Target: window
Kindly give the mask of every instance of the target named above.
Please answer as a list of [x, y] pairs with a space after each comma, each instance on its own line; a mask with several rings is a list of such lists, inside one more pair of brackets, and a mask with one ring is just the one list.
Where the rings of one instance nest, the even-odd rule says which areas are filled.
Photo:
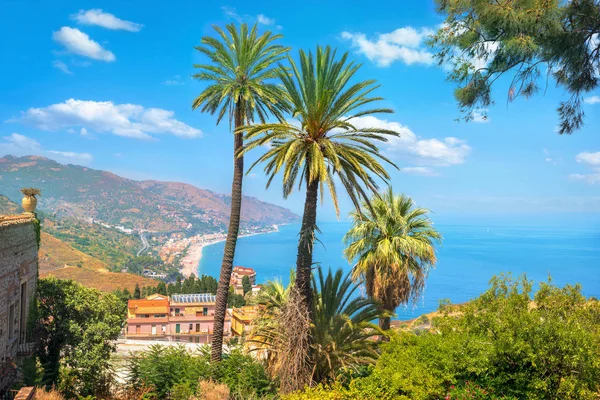
[[205, 307], [203, 309], [203, 316], [207, 316], [208, 314], [208, 309], [209, 308]]
[[189, 330], [188, 330], [190, 333], [193, 332], [193, 324], [189, 324]]
[[20, 330], [19, 343], [25, 343], [26, 339], [26, 332], [27, 310], [27, 282], [23, 282], [21, 285], [20, 302]]
[[14, 318], [15, 308], [14, 304], [11, 304], [9, 308], [9, 312], [8, 329], [8, 338], [9, 340], [13, 338], [14, 334]]
[[180, 333], [180, 324], [176, 324], [175, 329], [175, 333], [178, 333], [176, 334]]
[[175, 316], [179, 316], [180, 314], [180, 308], [175, 308]]
[[196, 323], [196, 331], [197, 333], [200, 332], [200, 324], [198, 323]]

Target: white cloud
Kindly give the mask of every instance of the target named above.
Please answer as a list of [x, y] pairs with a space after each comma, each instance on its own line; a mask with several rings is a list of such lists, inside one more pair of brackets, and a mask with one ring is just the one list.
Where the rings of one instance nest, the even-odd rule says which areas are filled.
[[[266, 25], [272, 25], [276, 23], [275, 19], [268, 17], [263, 14], [259, 14], [255, 16], [246, 14], [242, 15], [238, 13], [235, 7], [226, 6], [222, 6], [221, 9], [223, 13], [226, 17], [234, 19], [240, 23], [247, 22], [255, 22], [259, 24]], [[277, 25], [275, 29], [282, 29], [281, 25]]]
[[580, 181], [591, 185], [600, 184], [600, 152], [583, 152], [576, 155], [575, 160], [579, 163], [587, 165], [593, 169], [593, 173], [580, 174], [578, 173], [569, 175], [569, 179], [573, 181]]
[[174, 79], [168, 79], [162, 83], [165, 85], [169, 85], [172, 86], [179, 85], [183, 85], [183, 81], [181, 81], [181, 77], [180, 75], [176, 75], [172, 78]]
[[31, 108], [24, 112], [21, 118], [10, 122], [19, 121], [36, 127], [41, 130], [52, 131], [70, 128], [83, 128], [100, 133], [111, 133], [115, 135], [140, 139], [147, 139], [152, 138], [151, 134], [172, 134], [179, 137], [190, 138], [203, 136], [201, 131], [173, 118], [175, 112], [157, 108], [146, 108], [140, 105], [132, 104], [116, 104], [110, 101], [102, 102], [70, 99], [62, 103], [55, 104], [42, 108]]
[[374, 62], [379, 66], [386, 67], [396, 61], [400, 61], [408, 65], [419, 64], [430, 65], [434, 63], [434, 59], [433, 54], [426, 49], [423, 45], [426, 38], [435, 32], [428, 28], [421, 28], [419, 31], [411, 27], [402, 27], [392, 32], [378, 35], [376, 39], [371, 40], [363, 33], [353, 33], [345, 31], [341, 33], [342, 38], [351, 41], [352, 47], [356, 48], [359, 54], [363, 54], [370, 60]]
[[45, 156], [63, 162], [73, 162], [86, 165], [93, 161], [93, 156], [89, 153], [81, 153], [64, 151], [50, 150], [44, 150], [39, 142], [34, 139], [28, 137], [17, 133], [12, 133], [11, 135], [3, 138], [3, 141], [0, 141], [0, 155], [12, 155], [16, 156], [35, 155]]
[[594, 166], [600, 166], [600, 152], [590, 153], [592, 152], [583, 152], [576, 155], [575, 159], [577, 162]]
[[266, 16], [263, 14], [258, 14], [257, 17], [257, 22], [260, 24], [267, 25], [271, 25], [275, 23], [275, 20]]
[[232, 18], [238, 21], [238, 22], [242, 22], [243, 21], [243, 17], [238, 14], [236, 8], [234, 7], [226, 6], [222, 6], [221, 9], [224, 15], [228, 17]]
[[70, 71], [67, 65], [63, 62], [59, 60], [54, 60], [53, 62], [53, 66], [66, 74], [73, 74], [72, 71]]
[[100, 44], [89, 38], [89, 36], [78, 29], [64, 26], [60, 30], [53, 33], [53, 39], [61, 44], [70, 52], [86, 57], [98, 60], [109, 62], [115, 61], [116, 59], [115, 55], [111, 52], [103, 48]]
[[49, 150], [45, 152], [54, 157], [53, 158], [65, 159], [84, 164], [88, 164], [93, 160], [93, 156], [89, 153], [64, 152], [62, 151]]
[[124, 20], [118, 18], [112, 14], [104, 12], [100, 9], [90, 9], [89, 11], [81, 10], [76, 14], [71, 15], [71, 19], [75, 20], [77, 23], [85, 25], [94, 25], [114, 30], [124, 30], [132, 32], [137, 32], [144, 28], [142, 24]]
[[477, 109], [472, 112], [472, 114], [473, 122], [480, 123], [487, 123], [491, 121], [491, 120], [487, 115], [488, 109]]
[[581, 181], [591, 185], [600, 184], [600, 172], [596, 172], [598, 173], [584, 174], [573, 174], [569, 175], [569, 179], [573, 181]]
[[600, 103], [600, 96], [597, 96], [595, 95], [590, 97], [584, 98], [584, 103], [589, 104], [596, 104]]
[[80, 133], [83, 136], [87, 136], [88, 134], [88, 132], [86, 128], [81, 128]]
[[431, 168], [427, 167], [402, 167], [404, 168], [400, 168], [401, 172], [406, 173], [411, 175], [424, 176], [437, 176], [438, 174], [436, 171]]
[[400, 137], [391, 137], [387, 143], [381, 145], [383, 152], [394, 160], [402, 160], [420, 167], [445, 167], [464, 163], [466, 158], [471, 153], [471, 147], [463, 140], [452, 137], [448, 137], [441, 139], [421, 139], [407, 127], [397, 122], [383, 120], [373, 116], [364, 116], [355, 118], [350, 121], [357, 129], [370, 127], [383, 128], [393, 130], [400, 133]]

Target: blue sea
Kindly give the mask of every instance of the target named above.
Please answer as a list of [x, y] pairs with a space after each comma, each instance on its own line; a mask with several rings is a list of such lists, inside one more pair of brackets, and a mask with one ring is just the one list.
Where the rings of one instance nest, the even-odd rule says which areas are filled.
[[[397, 319], [411, 319], [421, 314], [436, 310], [441, 299], [448, 299], [455, 303], [460, 303], [476, 297], [486, 290], [491, 276], [510, 271], [515, 276], [525, 273], [536, 282], [545, 281], [550, 274], [554, 283], [558, 285], [581, 283], [584, 295], [600, 297], [600, 230], [597, 224], [584, 227], [568, 226], [538, 226], [522, 227], [475, 225], [435, 225], [445, 239], [437, 251], [438, 259], [436, 270], [431, 270], [422, 299], [416, 305], [397, 309]], [[299, 224], [280, 226], [279, 232], [241, 238], [237, 246], [235, 264], [254, 268], [257, 272], [257, 282], [278, 278], [287, 283], [289, 279], [289, 271], [294, 268]], [[342, 238], [351, 225], [347, 222], [327, 222], [318, 224], [322, 233], [318, 236], [321, 242], [316, 244], [314, 260], [326, 268], [350, 270], [350, 266], [344, 259]], [[198, 272], [218, 278], [224, 246], [222, 242], [204, 248]]]

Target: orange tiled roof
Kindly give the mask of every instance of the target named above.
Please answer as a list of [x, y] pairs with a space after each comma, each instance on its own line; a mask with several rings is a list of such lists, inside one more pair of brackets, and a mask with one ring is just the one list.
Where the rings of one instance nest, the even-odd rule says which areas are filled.
[[130, 313], [135, 314], [164, 314], [168, 313], [169, 300], [165, 298], [166, 299], [150, 299], [128, 300], [128, 306]]

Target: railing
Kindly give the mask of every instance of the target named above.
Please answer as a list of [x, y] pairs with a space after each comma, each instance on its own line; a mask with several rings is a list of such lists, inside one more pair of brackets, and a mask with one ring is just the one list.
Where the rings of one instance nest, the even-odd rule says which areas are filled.
[[27, 343], [20, 343], [18, 346], [17, 354], [20, 355], [30, 355], [34, 353], [36, 347], [36, 343], [34, 342], [31, 342]]
[[127, 321], [129, 324], [140, 323], [166, 323], [169, 321], [169, 317], [142, 317], [144, 318], [138, 317], [134, 317], [132, 318], [128, 318]]
[[171, 316], [168, 318], [169, 322], [193, 321], [213, 321], [214, 319], [214, 315], [200, 315], [192, 314], [186, 315], [180, 314], [182, 315], [175, 315]]

